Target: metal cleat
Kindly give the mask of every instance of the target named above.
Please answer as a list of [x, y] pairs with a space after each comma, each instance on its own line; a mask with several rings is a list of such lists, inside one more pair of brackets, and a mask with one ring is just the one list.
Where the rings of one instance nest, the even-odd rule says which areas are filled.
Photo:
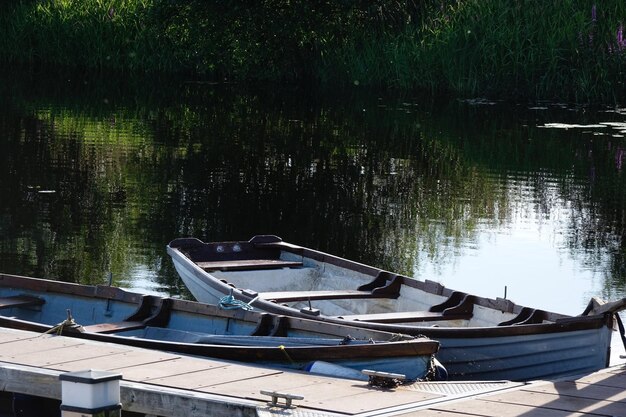
[[[263, 395], [267, 395], [271, 397], [271, 401], [266, 404], [271, 407], [290, 408], [296, 408], [296, 406], [291, 404], [293, 400], [303, 400], [304, 396], [294, 394], [275, 392], [277, 391], [270, 391], [262, 390], [259, 392]], [[279, 403], [278, 401], [279, 397], [285, 399], [285, 403]]]

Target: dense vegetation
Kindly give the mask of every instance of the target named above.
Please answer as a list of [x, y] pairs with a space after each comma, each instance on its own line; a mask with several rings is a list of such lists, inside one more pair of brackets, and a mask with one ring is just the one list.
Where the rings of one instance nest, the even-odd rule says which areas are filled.
[[612, 103], [625, 99], [626, 47], [623, 25], [626, 21], [626, 1], [563, 0], [557, 1], [521, 0], [256, 0], [14, 0], [0, 5], [0, 60], [12, 64], [20, 63], [104, 70], [174, 72], [210, 80], [317, 82], [325, 84], [354, 84], [451, 93], [464, 96], [487, 95], [503, 98], [560, 99], [582, 102], [597, 101]]

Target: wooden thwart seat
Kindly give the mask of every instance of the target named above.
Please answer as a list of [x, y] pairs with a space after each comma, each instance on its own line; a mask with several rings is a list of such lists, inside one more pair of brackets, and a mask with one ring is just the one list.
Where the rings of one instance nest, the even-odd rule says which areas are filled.
[[380, 313], [351, 315], [345, 315], [337, 317], [349, 321], [362, 321], [382, 323], [426, 322], [431, 321], [456, 320], [467, 320], [472, 317], [472, 313], [454, 314], [444, 314], [439, 312], [421, 311], [412, 311], [410, 312], [398, 312]]
[[245, 294], [251, 297], [257, 297], [265, 300], [274, 301], [278, 303], [283, 302], [326, 300], [351, 299], [380, 298], [397, 298], [402, 284], [402, 277], [393, 275], [389, 282], [383, 274], [374, 279], [371, 283], [361, 286], [355, 290], [322, 290], [265, 292], [257, 293], [251, 290], [244, 291]]
[[471, 319], [473, 315], [474, 297], [465, 293], [454, 291], [450, 295], [444, 302], [433, 306], [427, 311], [390, 312], [386, 313], [378, 313], [354, 315], [347, 315], [339, 317], [346, 320], [363, 321], [382, 323], [429, 322], [427, 321], [467, 320]]
[[215, 271], [217, 270], [224, 271], [253, 270], [264, 269], [271, 269], [301, 267], [303, 262], [295, 261], [288, 261], [277, 259], [247, 259], [245, 260], [226, 260], [222, 261], [200, 262], [196, 263], [198, 266], [206, 271]]
[[272, 301], [279, 302], [306, 301], [342, 299], [377, 298], [389, 298], [389, 295], [385, 294], [374, 293], [370, 291], [348, 290], [339, 290], [335, 291], [327, 290], [321, 290], [319, 291], [292, 291], [264, 292], [258, 293], [259, 298]]
[[[169, 322], [172, 300], [168, 298], [161, 298], [156, 296], [144, 295], [136, 311], [124, 320], [119, 322], [99, 323], [91, 325], [83, 326], [83, 331], [88, 332], [105, 334], [126, 331], [141, 329], [150, 326], [163, 327]], [[154, 307], [157, 311], [152, 311]]]
[[41, 298], [33, 296], [23, 295], [18, 295], [16, 296], [0, 297], [0, 309], [5, 309], [17, 307], [26, 307], [39, 306], [44, 304], [45, 300]]
[[82, 327], [85, 332], [96, 333], [103, 333], [103, 334], [140, 329], [141, 329], [147, 326], [141, 321], [121, 321], [123, 322], [107, 323], [101, 323]]

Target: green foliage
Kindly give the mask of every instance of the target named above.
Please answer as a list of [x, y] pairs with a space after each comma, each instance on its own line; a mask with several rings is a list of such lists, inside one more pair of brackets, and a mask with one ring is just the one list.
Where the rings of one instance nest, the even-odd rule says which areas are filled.
[[114, 69], [124, 69], [131, 70], [151, 68], [166, 70], [176, 69], [167, 59], [167, 49], [157, 43], [152, 28], [147, 25], [147, 14], [152, 6], [153, 0], [42, 0], [16, 2], [12, 8], [6, 7], [0, 16], [0, 50], [4, 61], [13, 62], [40, 63], [79, 68]]
[[152, 11], [155, 25], [160, 26], [159, 33], [163, 33], [167, 42], [172, 42], [177, 50], [183, 51], [182, 61], [201, 74], [214, 74], [220, 77], [243, 79], [298, 80], [316, 78], [315, 68], [337, 49], [351, 46], [349, 40], [356, 34], [372, 30], [379, 32], [397, 30], [421, 15], [423, 2], [368, 1], [346, 0], [338, 2], [330, 0], [311, 1], [274, 0], [246, 1], [242, 0], [216, 1], [189, 0], [185, 1], [161, 1], [156, 3]]
[[557, 2], [539, 2], [535, 0], [377, 0], [256, 0], [51, 0], [23, 1], [3, 3], [0, 9], [0, 57], [4, 62], [41, 63], [83, 68], [186, 73], [215, 80], [314, 81], [427, 90], [467, 96], [478, 95], [518, 98], [534, 98], [613, 102], [624, 98], [624, 70], [626, 58], [626, 41], [619, 31], [626, 20], [626, 3], [621, 0], [564, 0]]
[[407, 26], [404, 32], [399, 35], [369, 36], [365, 38], [366, 48], [351, 48], [344, 52], [357, 64], [348, 67], [359, 69], [365, 64], [370, 68], [384, 68], [384, 72], [369, 71], [362, 77], [383, 85], [398, 83], [401, 87], [420, 88], [438, 91], [448, 91], [465, 96], [490, 95], [499, 97], [557, 99], [574, 100], [580, 102], [601, 100], [609, 103], [624, 98], [624, 65], [626, 61], [626, 44], [618, 40], [618, 30], [626, 19], [626, 3], [616, 0], [603, 2], [568, 0], [557, 2], [486, 0], [465, 0], [452, 3], [431, 14], [432, 18], [419, 28]]

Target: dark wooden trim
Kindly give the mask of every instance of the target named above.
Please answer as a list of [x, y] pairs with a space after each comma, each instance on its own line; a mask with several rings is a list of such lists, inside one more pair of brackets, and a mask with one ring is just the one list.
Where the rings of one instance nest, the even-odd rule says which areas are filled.
[[267, 313], [261, 313], [259, 319], [255, 328], [250, 334], [252, 336], [265, 336], [269, 335], [272, 329], [273, 325], [273, 319], [271, 314]]
[[517, 316], [510, 320], [499, 323], [498, 326], [520, 325], [525, 324], [537, 324], [542, 323], [544, 319], [545, 321], [546, 315], [545, 311], [531, 308], [527, 307], [524, 307]]

